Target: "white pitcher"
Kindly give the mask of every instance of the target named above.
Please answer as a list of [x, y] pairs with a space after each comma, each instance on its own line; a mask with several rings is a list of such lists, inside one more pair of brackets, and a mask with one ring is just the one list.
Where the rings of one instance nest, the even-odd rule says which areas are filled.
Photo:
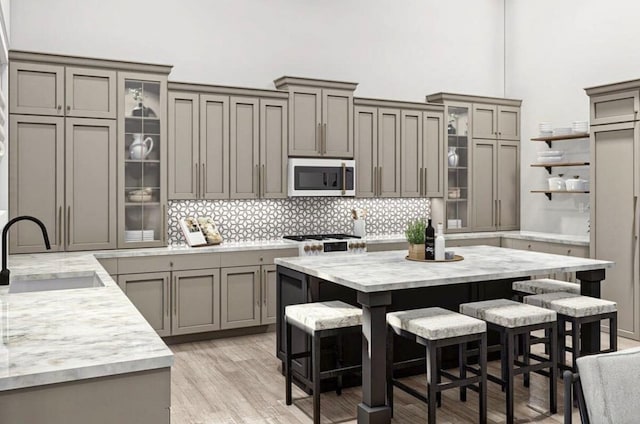
[[133, 142], [130, 147], [129, 151], [131, 159], [138, 160], [142, 160], [146, 158], [151, 152], [153, 148], [153, 139], [150, 137], [146, 137], [143, 141], [142, 138], [143, 134], [133, 134]]

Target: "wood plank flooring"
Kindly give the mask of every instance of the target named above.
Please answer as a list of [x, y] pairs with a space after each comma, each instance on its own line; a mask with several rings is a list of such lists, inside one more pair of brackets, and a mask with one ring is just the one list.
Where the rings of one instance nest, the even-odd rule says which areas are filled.
[[[175, 362], [172, 372], [172, 403], [171, 424], [237, 424], [242, 423], [259, 424], [311, 424], [312, 399], [294, 386], [294, 405], [286, 406], [284, 400], [284, 379], [279, 370], [280, 363], [275, 356], [275, 332], [175, 345], [169, 346], [175, 355]], [[547, 379], [538, 375], [532, 375], [530, 389], [522, 387], [522, 377], [517, 378], [515, 414], [517, 423], [530, 422], [549, 424], [562, 423], [563, 387], [559, 381], [559, 413], [552, 416], [548, 415]], [[321, 400], [322, 423], [334, 423], [355, 424], [356, 405], [360, 402], [362, 390], [358, 387], [344, 390], [342, 396], [336, 396], [335, 392], [323, 394]], [[469, 391], [467, 402], [459, 402], [457, 390], [443, 392], [443, 405], [437, 412], [438, 423], [448, 424], [477, 423], [477, 394]], [[395, 393], [395, 416], [392, 423], [422, 424], [426, 423], [426, 405], [396, 388]], [[504, 407], [504, 395], [496, 384], [489, 383], [488, 403], [489, 423], [496, 424], [505, 422]], [[639, 342], [619, 338], [619, 350], [639, 346]], [[426, 387], [423, 375], [407, 379], [416, 387]], [[499, 362], [494, 360], [490, 365], [490, 372], [498, 374]], [[579, 422], [578, 411], [574, 408], [574, 422]]]

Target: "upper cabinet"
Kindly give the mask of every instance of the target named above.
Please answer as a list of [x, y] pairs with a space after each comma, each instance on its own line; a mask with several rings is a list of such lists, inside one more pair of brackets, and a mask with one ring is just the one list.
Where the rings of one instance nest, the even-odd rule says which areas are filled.
[[327, 157], [354, 158], [354, 143], [353, 92], [358, 84], [352, 83], [310, 79], [284, 76], [274, 81], [277, 89], [289, 91], [289, 120], [288, 125], [290, 134], [288, 152], [288, 156], [313, 157]]
[[520, 108], [515, 106], [478, 103], [473, 104], [473, 137], [487, 139], [520, 140]]
[[10, 106], [13, 113], [40, 115], [116, 119], [116, 71], [103, 69], [76, 67], [38, 63], [12, 61], [10, 65], [10, 77], [11, 91], [17, 95], [10, 97]]
[[169, 158], [168, 162], [169, 200], [202, 199], [231, 199], [284, 198], [287, 194], [287, 150], [288, 130], [287, 126], [288, 110], [287, 93], [277, 91], [242, 89], [227, 87], [198, 85], [172, 82], [169, 86]]

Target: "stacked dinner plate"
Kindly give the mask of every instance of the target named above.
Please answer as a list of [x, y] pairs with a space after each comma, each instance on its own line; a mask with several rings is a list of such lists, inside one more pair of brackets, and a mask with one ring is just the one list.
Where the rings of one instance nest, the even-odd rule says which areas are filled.
[[564, 151], [558, 151], [550, 150], [548, 151], [540, 151], [536, 154], [538, 154], [538, 163], [549, 163], [562, 162], [564, 159]]
[[126, 230], [125, 233], [125, 242], [129, 243], [130, 242], [139, 242], [154, 241], [154, 230]]
[[561, 136], [568, 135], [572, 134], [572, 128], [570, 127], [561, 127], [557, 128], [554, 128], [553, 131], [553, 135], [556, 136]]
[[552, 123], [550, 122], [540, 122], [539, 125], [539, 132], [541, 137], [547, 137], [552, 135], [553, 133]]
[[586, 121], [573, 121], [572, 126], [572, 131], [574, 134], [587, 133], [588, 131], [588, 122]]

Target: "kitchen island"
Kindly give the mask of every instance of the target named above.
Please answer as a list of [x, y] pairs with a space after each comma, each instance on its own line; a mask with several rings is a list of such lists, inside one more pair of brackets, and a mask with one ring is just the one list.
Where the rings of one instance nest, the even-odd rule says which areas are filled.
[[[510, 296], [511, 282], [537, 275], [561, 272], [576, 272], [581, 284], [581, 293], [600, 298], [600, 283], [605, 277], [605, 269], [613, 267], [613, 262], [486, 246], [456, 248], [456, 253], [464, 257], [464, 261], [441, 263], [426, 263], [405, 260], [406, 251], [397, 251], [347, 255], [328, 255], [275, 259], [278, 266], [278, 326], [277, 355], [284, 360], [283, 325], [284, 307], [289, 304], [326, 300], [332, 296], [343, 297], [335, 294], [343, 293], [346, 301], [359, 304], [363, 309], [362, 346], [362, 402], [358, 407], [358, 423], [385, 424], [390, 422], [390, 409], [385, 405], [386, 317], [388, 311], [417, 307], [440, 306], [455, 310], [460, 303]], [[600, 342], [599, 325], [592, 325], [583, 331], [583, 352], [598, 351]], [[294, 340], [294, 350], [303, 349], [308, 341], [299, 335]], [[306, 362], [300, 361], [294, 366], [305, 375]]]

